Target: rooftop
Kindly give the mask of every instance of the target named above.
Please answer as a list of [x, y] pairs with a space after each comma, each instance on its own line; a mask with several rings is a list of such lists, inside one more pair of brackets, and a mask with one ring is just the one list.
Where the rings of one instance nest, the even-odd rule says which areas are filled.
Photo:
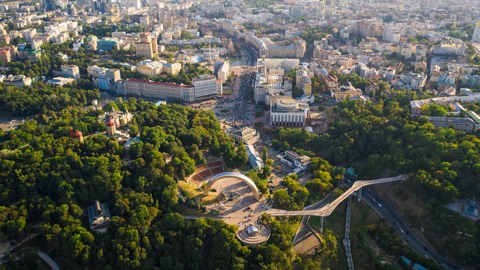
[[140, 83], [156, 85], [161, 85], [173, 87], [184, 88], [193, 88], [195, 87], [191, 85], [179, 84], [167, 82], [155, 82], [150, 80], [134, 79], [128, 79], [126, 80], [127, 84], [129, 82]]

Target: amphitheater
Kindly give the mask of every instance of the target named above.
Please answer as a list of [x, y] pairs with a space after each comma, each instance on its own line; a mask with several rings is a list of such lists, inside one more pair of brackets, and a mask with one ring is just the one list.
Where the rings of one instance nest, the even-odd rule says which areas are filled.
[[206, 205], [208, 210], [216, 213], [217, 217], [229, 224], [238, 226], [237, 236], [241, 242], [247, 245], [257, 245], [266, 241], [269, 239], [271, 232], [267, 226], [259, 222], [261, 214], [264, 212], [267, 206], [267, 202], [251, 179], [239, 172], [225, 172], [222, 160], [217, 160], [198, 167], [195, 171], [187, 180], [188, 183], [199, 188], [203, 189], [203, 197], [206, 198], [212, 190], [216, 196], [220, 196], [221, 200], [216, 199], [214, 204], [213, 202]]
[[204, 182], [206, 182], [214, 175], [221, 173], [225, 171], [224, 167], [223, 162], [222, 160], [216, 160], [218, 161], [213, 161], [201, 166], [197, 167], [194, 173], [187, 179], [187, 183], [189, 183], [194, 185], [198, 187], [201, 187]]

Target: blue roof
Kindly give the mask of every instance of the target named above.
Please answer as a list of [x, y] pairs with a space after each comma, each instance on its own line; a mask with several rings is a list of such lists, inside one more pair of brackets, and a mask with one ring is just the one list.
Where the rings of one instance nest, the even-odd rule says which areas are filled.
[[412, 263], [412, 261], [407, 258], [403, 256], [400, 257], [404, 263], [408, 265]]
[[413, 269], [422, 270], [428, 270], [428, 268], [423, 267], [423, 266], [417, 263], [416, 262], [413, 266]]

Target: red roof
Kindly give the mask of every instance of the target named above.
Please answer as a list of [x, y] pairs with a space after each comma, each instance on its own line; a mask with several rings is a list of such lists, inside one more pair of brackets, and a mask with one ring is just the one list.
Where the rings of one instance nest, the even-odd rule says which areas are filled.
[[107, 120], [106, 125], [110, 127], [115, 125], [115, 121], [111, 118]]
[[195, 87], [191, 85], [179, 84], [167, 82], [156, 82], [149, 80], [136, 79], [130, 78], [132, 79], [127, 79], [126, 82], [133, 82], [146, 84], [163, 85], [172, 87], [187, 88], [193, 88]]
[[70, 133], [70, 137], [73, 138], [81, 138], [83, 136], [82, 132], [78, 131], [75, 131], [75, 132], [71, 130]]

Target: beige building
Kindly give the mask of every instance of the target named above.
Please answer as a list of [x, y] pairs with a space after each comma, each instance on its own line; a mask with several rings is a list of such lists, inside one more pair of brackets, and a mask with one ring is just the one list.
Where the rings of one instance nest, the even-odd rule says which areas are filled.
[[331, 91], [332, 92], [337, 90], [338, 86], [338, 78], [334, 75], [326, 75], [328, 76], [323, 76], [321, 77], [323, 82], [326, 84], [327, 90]]
[[146, 60], [137, 64], [136, 68], [137, 72], [138, 72], [146, 76], [153, 77], [158, 75], [162, 73], [163, 71], [163, 66], [164, 64], [158, 61]]
[[304, 95], [311, 95], [312, 93], [312, 85], [311, 80], [308, 75], [308, 73], [306, 70], [300, 69], [296, 71], [296, 87], [297, 87], [302, 90]]
[[243, 127], [233, 127], [228, 130], [227, 131], [227, 135], [235, 141], [237, 142], [241, 142], [248, 145], [251, 144], [255, 144], [259, 139], [260, 138], [260, 134], [254, 129], [249, 127], [241, 126]]
[[158, 53], [156, 38], [151, 36], [151, 34], [147, 32], [143, 33], [142, 32], [139, 36], [140, 38], [139, 42], [135, 42], [136, 55], [142, 57], [142, 56], [150, 59], [156, 57]]
[[172, 83], [159, 82], [155, 82], [147, 80], [133, 79], [127, 79], [125, 83], [124, 89], [126, 95], [134, 95], [153, 98], [167, 98], [171, 99], [184, 101], [189, 102], [194, 101], [195, 97], [195, 87], [191, 85], [178, 84]]
[[227, 80], [230, 74], [230, 64], [227, 62], [216, 62], [214, 66], [214, 73], [217, 77], [218, 80], [222, 81], [222, 83], [225, 83]]
[[480, 43], [480, 21], [476, 23], [476, 28], [475, 26], [474, 32], [472, 38], [472, 42], [475, 43]]
[[170, 75], [175, 75], [179, 74], [182, 68], [182, 67], [181, 63], [164, 63], [163, 66], [163, 72], [164, 72]]
[[62, 76], [65, 77], [70, 78], [79, 79], [80, 77], [79, 67], [75, 65], [63, 65], [61, 66]]
[[275, 126], [304, 126], [306, 121], [310, 114], [310, 109], [308, 104], [300, 102], [290, 97], [284, 96], [277, 96], [270, 99], [270, 125]]
[[351, 83], [347, 81], [336, 91], [332, 91], [332, 97], [334, 97], [336, 101], [340, 101], [346, 99], [346, 98], [355, 99], [363, 97], [362, 92], [360, 89], [353, 87]]
[[12, 58], [16, 58], [17, 51], [17, 47], [13, 46], [6, 46], [2, 48], [0, 48], [0, 61], [4, 63], [8, 63], [12, 61]]

